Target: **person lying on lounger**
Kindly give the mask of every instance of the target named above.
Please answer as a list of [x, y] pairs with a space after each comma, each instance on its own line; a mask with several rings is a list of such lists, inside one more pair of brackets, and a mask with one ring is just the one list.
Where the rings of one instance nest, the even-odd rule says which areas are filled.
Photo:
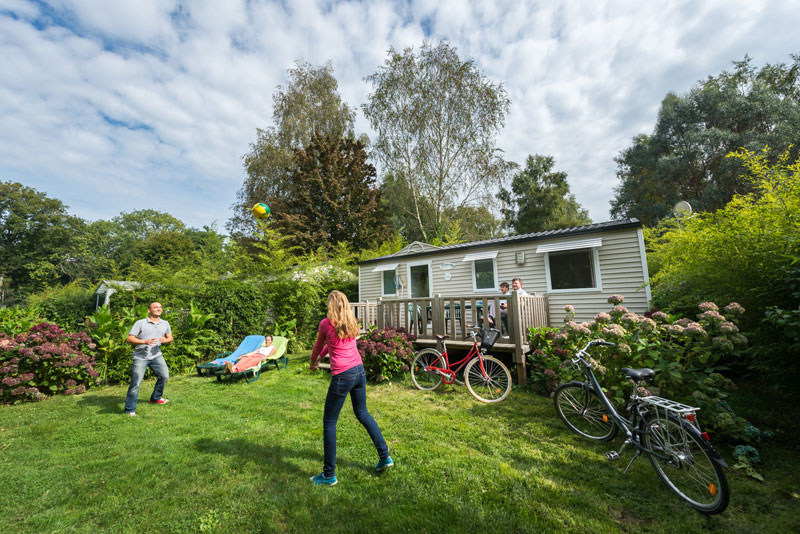
[[266, 335], [265, 338], [264, 345], [255, 351], [243, 355], [237, 360], [235, 364], [231, 362], [225, 362], [225, 370], [229, 373], [238, 373], [256, 366], [260, 364], [263, 359], [268, 357], [274, 353], [275, 348], [272, 344], [273, 339], [271, 335]]

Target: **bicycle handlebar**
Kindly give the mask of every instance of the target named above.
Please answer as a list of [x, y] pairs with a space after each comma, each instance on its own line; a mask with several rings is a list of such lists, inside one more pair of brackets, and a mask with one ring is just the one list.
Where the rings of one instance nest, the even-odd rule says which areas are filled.
[[577, 364], [578, 362], [582, 361], [588, 365], [590, 365], [583, 358], [584, 353], [588, 355], [586, 351], [589, 347], [597, 345], [602, 346], [616, 347], [617, 345], [614, 343], [606, 341], [602, 339], [596, 339], [590, 341], [581, 349], [576, 352], [576, 357], [571, 359], [573, 363]]

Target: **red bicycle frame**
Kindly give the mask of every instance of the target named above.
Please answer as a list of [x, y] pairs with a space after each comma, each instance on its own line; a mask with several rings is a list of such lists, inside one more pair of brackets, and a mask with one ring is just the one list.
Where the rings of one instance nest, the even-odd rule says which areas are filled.
[[[449, 361], [446, 343], [445, 342], [446, 336], [436, 336], [442, 342], [443, 350], [441, 354], [444, 359], [446, 367], [442, 368], [431, 365], [426, 367], [425, 371], [430, 372], [434, 372], [442, 376], [443, 382], [449, 385], [455, 382], [456, 373], [461, 371], [472, 358], [477, 357], [479, 358], [480, 369], [483, 376], [487, 376], [483, 364], [482, 352], [479, 348], [478, 342], [475, 338], [473, 333], [473, 345], [466, 356], [462, 359], [456, 362], [451, 365]], [[459, 366], [454, 370], [451, 368], [455, 366]]]

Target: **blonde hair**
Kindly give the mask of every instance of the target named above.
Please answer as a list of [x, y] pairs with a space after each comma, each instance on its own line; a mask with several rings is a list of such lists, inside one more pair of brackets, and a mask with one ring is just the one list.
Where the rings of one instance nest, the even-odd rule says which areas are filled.
[[327, 301], [327, 317], [335, 328], [338, 339], [355, 338], [358, 334], [358, 324], [353, 313], [346, 295], [340, 291], [334, 290], [329, 295]]

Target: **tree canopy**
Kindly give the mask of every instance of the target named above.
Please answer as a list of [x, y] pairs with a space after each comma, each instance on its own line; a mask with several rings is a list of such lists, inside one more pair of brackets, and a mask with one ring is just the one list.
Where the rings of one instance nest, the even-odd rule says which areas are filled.
[[792, 55], [793, 64], [767, 65], [757, 70], [749, 57], [734, 63], [734, 69], [709, 78], [683, 95], [669, 93], [663, 100], [653, 134], [635, 136], [632, 146], [622, 151], [616, 159], [619, 182], [611, 206], [612, 217], [636, 217], [651, 226], [668, 213], [678, 200], [688, 201], [697, 211], [713, 211], [722, 207], [736, 194], [748, 193], [751, 186], [746, 177], [746, 171], [740, 161], [724, 158], [727, 154], [741, 148], [756, 151], [768, 146], [774, 149], [773, 153], [781, 153], [793, 145], [791, 156], [797, 156], [800, 137], [800, 55]]
[[86, 224], [82, 219], [68, 214], [67, 207], [60, 200], [49, 198], [46, 194], [16, 182], [0, 182], [0, 274], [3, 278], [3, 288], [6, 293], [17, 291], [24, 293], [40, 289], [50, 284], [68, 282], [70, 278], [67, 272], [70, 262], [73, 258], [74, 236], [82, 234]]
[[517, 234], [521, 234], [582, 225], [591, 223], [587, 210], [582, 207], [571, 193], [565, 172], [552, 170], [555, 164], [554, 157], [538, 155], [528, 155], [525, 168], [513, 177], [510, 190], [502, 189], [499, 195], [505, 206], [502, 210], [507, 226]]
[[278, 86], [273, 97], [273, 125], [257, 131], [257, 138], [244, 158], [244, 167], [247, 175], [233, 205], [234, 216], [225, 224], [232, 236], [254, 236], [256, 224], [248, 210], [256, 203], [265, 202], [270, 205], [287, 202], [289, 174], [295, 149], [304, 149], [310, 142], [313, 135], [354, 137], [355, 111], [342, 101], [338, 92], [338, 85], [330, 63], [318, 67], [299, 61], [289, 72], [289, 84], [285, 87]]
[[473, 60], [462, 60], [452, 46], [445, 42], [434, 45], [426, 41], [418, 51], [409, 47], [400, 52], [391, 47], [384, 65], [366, 79], [374, 87], [362, 109], [377, 135], [373, 148], [385, 176], [391, 176], [391, 188], [404, 194], [387, 195], [391, 213], [402, 213], [403, 228], [407, 238], [427, 240], [442, 236], [447, 224], [447, 217], [460, 207], [482, 202], [491, 202], [510, 166], [501, 156], [495, 139], [504, 122], [510, 103], [502, 84], [493, 83], [478, 70]]
[[321, 247], [330, 249], [343, 242], [355, 251], [376, 244], [388, 237], [389, 231], [385, 210], [380, 201], [380, 195], [375, 183], [376, 169], [368, 163], [364, 142], [339, 136], [314, 134], [307, 148], [295, 150], [284, 199], [276, 204], [272, 221], [278, 231], [289, 237], [290, 243], [307, 253]]

